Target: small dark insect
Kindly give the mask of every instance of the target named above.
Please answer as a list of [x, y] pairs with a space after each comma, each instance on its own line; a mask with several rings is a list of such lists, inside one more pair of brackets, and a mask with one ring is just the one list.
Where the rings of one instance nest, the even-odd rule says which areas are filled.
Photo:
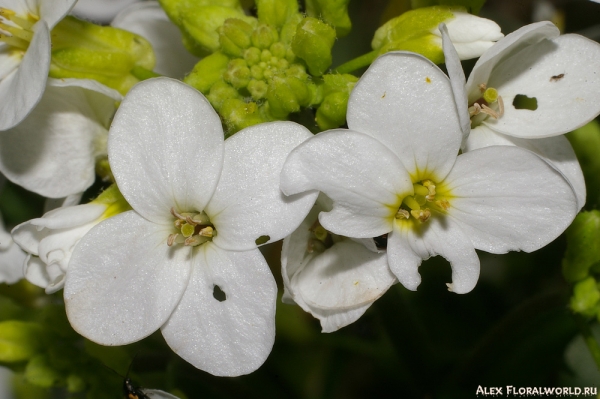
[[125, 396], [126, 399], [150, 399], [141, 389], [140, 387], [135, 387], [132, 382], [130, 378], [126, 377], [124, 380], [123, 385], [123, 392]]
[[553, 82], [557, 81], [563, 78], [565, 74], [563, 73], [561, 73], [561, 74], [553, 76], [550, 79], [550, 81]]

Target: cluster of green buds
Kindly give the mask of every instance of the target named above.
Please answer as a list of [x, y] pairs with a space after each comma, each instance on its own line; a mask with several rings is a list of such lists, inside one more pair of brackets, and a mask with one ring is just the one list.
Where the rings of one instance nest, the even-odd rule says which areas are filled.
[[49, 76], [55, 78], [66, 78], [93, 79], [124, 94], [135, 84], [140, 81], [156, 75], [152, 71], [155, 65], [155, 57], [151, 44], [145, 39], [140, 36], [130, 32], [109, 26], [101, 26], [71, 17], [66, 17], [55, 26], [51, 32], [52, 48], [52, 55]]
[[225, 19], [217, 31], [219, 47], [217, 51], [200, 61], [184, 81], [204, 93], [222, 117], [228, 133], [232, 134], [246, 127], [263, 122], [287, 119], [289, 115], [311, 106], [318, 106], [323, 100], [323, 75], [331, 65], [331, 50], [336, 38], [336, 31], [334, 27], [316, 18], [300, 14], [296, 0], [282, 2], [271, 0], [257, 1], [258, 18], [243, 16]]

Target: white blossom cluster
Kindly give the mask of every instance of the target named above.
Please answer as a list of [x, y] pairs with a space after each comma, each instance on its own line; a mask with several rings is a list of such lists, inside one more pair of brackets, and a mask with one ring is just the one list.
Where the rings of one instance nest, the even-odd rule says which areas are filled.
[[[0, 5], [18, 14], [34, 15], [27, 51], [19, 51], [7, 42], [0, 43], [0, 171], [8, 179], [63, 206], [13, 228], [12, 235], [0, 231], [0, 278], [9, 283], [24, 277], [52, 293], [63, 288], [67, 314], [74, 329], [87, 338], [104, 345], [123, 345], [140, 340], [160, 329], [170, 348], [196, 367], [218, 376], [249, 374], [265, 361], [274, 343], [277, 285], [258, 246], [283, 239], [281, 259], [286, 302], [294, 302], [320, 320], [324, 331], [332, 332], [358, 319], [372, 303], [397, 282], [414, 291], [422, 280], [417, 269], [423, 260], [441, 254], [452, 266], [451, 292], [470, 292], [478, 282], [480, 263], [475, 249], [497, 254], [513, 251], [534, 251], [551, 242], [568, 227], [585, 202], [585, 184], [575, 154], [563, 134], [585, 124], [600, 113], [600, 45], [577, 35], [561, 35], [549, 21], [526, 26], [485, 48], [467, 81], [445, 26], [440, 26], [449, 77], [426, 58], [410, 52], [390, 52], [378, 58], [357, 82], [348, 101], [347, 127], [314, 134], [295, 122], [274, 122], [248, 127], [225, 140], [221, 120], [203, 94], [178, 80], [197, 60], [182, 49], [178, 31], [154, 2], [138, 3], [118, 16], [112, 24], [134, 30], [153, 44], [161, 77], [139, 83], [124, 96], [92, 79], [49, 79], [51, 28], [70, 11], [76, 0], [34, 1], [0, 0]], [[105, 156], [127, 207], [114, 208], [115, 201], [97, 200], [77, 206], [82, 192], [94, 182], [96, 161]], [[536, 109], [520, 107], [519, 98], [533, 99]], [[469, 31], [455, 21], [462, 41]]]

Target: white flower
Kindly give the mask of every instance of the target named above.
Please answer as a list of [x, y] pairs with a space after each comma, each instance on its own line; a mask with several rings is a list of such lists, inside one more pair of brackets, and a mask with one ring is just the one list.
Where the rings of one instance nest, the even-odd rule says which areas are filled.
[[556, 238], [572, 221], [577, 211], [575, 195], [567, 181], [544, 161], [530, 152], [517, 147], [493, 146], [458, 155], [462, 135], [449, 81], [445, 74], [429, 61], [414, 53], [389, 53], [376, 60], [355, 86], [348, 104], [348, 130], [339, 129], [321, 133], [301, 144], [289, 156], [282, 172], [282, 190], [289, 195], [315, 189], [321, 190], [334, 201], [333, 210], [319, 215], [320, 224], [333, 233], [356, 238], [375, 237], [388, 233], [387, 257], [390, 268], [404, 286], [414, 291], [420, 282], [418, 267], [423, 260], [435, 255], [442, 255], [452, 265], [452, 291], [463, 294], [474, 288], [479, 274], [479, 261], [475, 249], [499, 254], [514, 250], [535, 251]]
[[95, 181], [95, 166], [97, 158], [106, 155], [107, 130], [116, 109], [116, 102], [123, 98], [119, 93], [95, 81], [74, 79], [48, 79], [48, 87], [40, 102], [29, 116], [19, 125], [0, 134], [0, 171], [11, 181], [41, 195], [52, 198], [59, 198], [82, 192]]
[[206, 99], [194, 89], [180, 82], [165, 77], [141, 82], [130, 91], [117, 112], [109, 134], [108, 150], [111, 167], [121, 192], [133, 209], [100, 223], [81, 240], [71, 258], [64, 292], [67, 314], [74, 329], [93, 341], [106, 345], [122, 345], [140, 340], [160, 328], [167, 343], [177, 354], [196, 367], [217, 375], [238, 375], [252, 372], [264, 362], [273, 345], [276, 285], [268, 266], [257, 247], [257, 242], [279, 240], [292, 232], [301, 222], [316, 199], [316, 193], [290, 199], [279, 192], [279, 172], [290, 150], [312, 135], [304, 127], [290, 122], [278, 122], [246, 128], [224, 142], [221, 121]]
[[81, 205], [69, 206], [67, 200], [63, 206], [45, 213], [43, 217], [30, 220], [15, 227], [12, 231], [12, 235], [16, 243], [28, 254], [24, 264], [25, 278], [30, 282], [45, 289], [49, 295], [63, 288], [66, 273], [73, 250], [81, 238], [93, 227], [101, 221], [107, 218], [130, 209], [115, 185], [113, 185], [100, 194], [98, 198], [87, 204]]
[[389, 271], [385, 251], [378, 251], [373, 239], [352, 239], [327, 232], [318, 222], [318, 213], [331, 210], [331, 200], [321, 194], [315, 205], [301, 225], [289, 236], [284, 239], [281, 256], [282, 274], [285, 290], [282, 300], [288, 303], [294, 302], [320, 320], [323, 332], [333, 332], [357, 320], [373, 302], [386, 292], [389, 287], [397, 281], [394, 275]]
[[[480, 57], [466, 82], [459, 62], [450, 43], [445, 43], [446, 62], [453, 86], [465, 136], [464, 150], [468, 151], [492, 145], [506, 145], [519, 146], [535, 152], [562, 173], [572, 185], [577, 196], [579, 209], [585, 202], [585, 184], [579, 164], [571, 147], [566, 138], [559, 136], [582, 126], [597, 116], [600, 112], [600, 44], [578, 35], [570, 34], [560, 36], [557, 28], [551, 22], [539, 22], [521, 28], [500, 40]], [[526, 109], [521, 102], [529, 98], [530, 105]]]
[[39, 101], [45, 89], [50, 65], [51, 54], [50, 31], [69, 11], [77, 0], [33, 0], [29, 1], [15, 0], [0, 0], [0, 99], [0, 130], [6, 130], [19, 124], [31, 111]]
[[199, 59], [188, 52], [182, 41], [182, 34], [179, 28], [171, 22], [157, 1], [145, 1], [133, 4], [120, 12], [110, 24], [114, 27], [126, 30], [142, 36], [150, 42], [156, 56], [156, 64], [154, 71], [164, 76], [182, 79], [187, 74], [191, 71]]

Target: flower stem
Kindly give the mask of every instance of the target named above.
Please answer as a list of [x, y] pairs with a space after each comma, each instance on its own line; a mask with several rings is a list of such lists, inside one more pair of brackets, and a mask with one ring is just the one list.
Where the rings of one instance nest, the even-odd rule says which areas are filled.
[[600, 370], [600, 346], [594, 336], [587, 322], [584, 318], [579, 315], [574, 315], [576, 322], [582, 336], [597, 366], [598, 370]]
[[376, 59], [378, 55], [378, 51], [376, 50], [362, 55], [341, 65], [334, 70], [334, 72], [342, 74], [351, 72], [364, 67], [368, 66]]

